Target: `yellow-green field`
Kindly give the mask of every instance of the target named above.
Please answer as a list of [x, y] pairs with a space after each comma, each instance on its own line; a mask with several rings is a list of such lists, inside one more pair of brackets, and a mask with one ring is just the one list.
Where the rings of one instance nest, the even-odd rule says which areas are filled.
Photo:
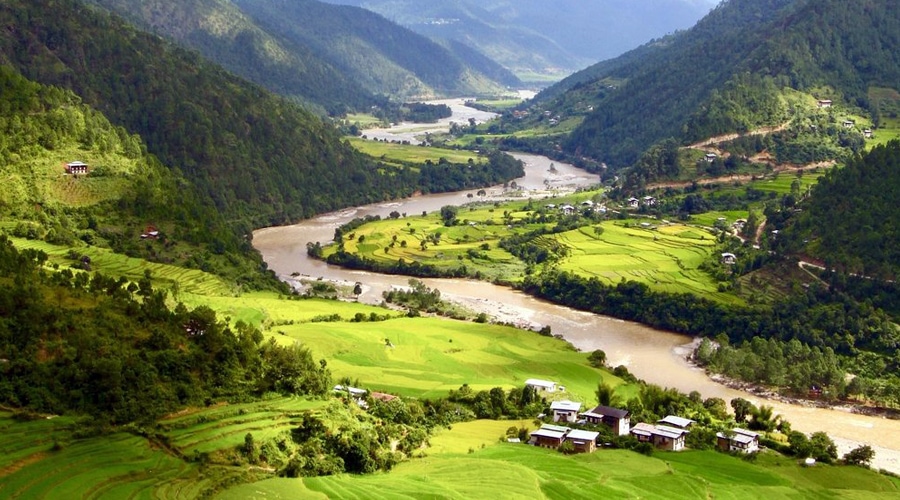
[[357, 150], [367, 155], [390, 163], [420, 165], [428, 161], [437, 163], [442, 159], [446, 159], [449, 163], [464, 164], [470, 161], [477, 163], [487, 163], [487, 158], [470, 151], [401, 144], [355, 138], [350, 138], [350, 144]]
[[559, 268], [583, 276], [596, 277], [610, 284], [619, 283], [622, 279], [645, 283], [654, 289], [674, 293], [688, 292], [700, 295], [712, 296], [719, 300], [728, 301], [736, 300], [731, 295], [718, 292], [716, 280], [698, 268], [710, 255], [715, 246], [715, 236], [702, 229], [679, 224], [659, 224], [655, 222], [638, 222], [632, 221], [626, 224], [607, 222], [602, 225], [603, 233], [598, 235], [591, 226], [555, 235], [556, 240], [570, 248], [570, 254], [559, 263]]
[[[310, 348], [315, 356], [327, 359], [335, 379], [346, 377], [359, 381], [365, 388], [417, 397], [441, 397], [467, 383], [475, 390], [487, 390], [497, 386], [508, 388], [523, 386], [526, 379], [537, 378], [555, 381], [566, 386], [567, 393], [557, 393], [560, 399], [566, 397], [587, 403], [594, 402], [593, 392], [601, 379], [617, 387], [623, 384], [621, 379], [589, 366], [586, 353], [578, 353], [561, 340], [504, 326], [461, 322], [437, 318], [399, 318], [394, 320], [365, 323], [310, 323], [280, 326], [279, 330]], [[635, 387], [625, 385], [618, 390], [625, 399], [635, 394]]]
[[[430, 450], [427, 457], [402, 463], [388, 474], [351, 475], [298, 479], [272, 479], [231, 489], [219, 496], [224, 499], [288, 499], [292, 498], [405, 499], [431, 498], [466, 499], [479, 498], [530, 499], [612, 498], [691, 499], [726, 498], [732, 499], [847, 498], [896, 498], [900, 491], [898, 479], [877, 475], [863, 468], [829, 466], [803, 467], [795, 460], [768, 453], [763, 453], [754, 464], [729, 455], [707, 451], [690, 451], [678, 453], [656, 453], [651, 458], [630, 451], [602, 449], [590, 455], [565, 456], [555, 451], [525, 445], [498, 442], [505, 428], [517, 422], [505, 422], [487, 425], [475, 422], [454, 425], [453, 430], [439, 435], [434, 441], [442, 444]], [[482, 440], [472, 438], [473, 433], [482, 436]]]

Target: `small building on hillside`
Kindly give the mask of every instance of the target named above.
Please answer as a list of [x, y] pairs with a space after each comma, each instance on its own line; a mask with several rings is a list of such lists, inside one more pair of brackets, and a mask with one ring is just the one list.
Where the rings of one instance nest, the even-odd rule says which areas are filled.
[[688, 430], [696, 421], [690, 419], [677, 416], [673, 415], [669, 415], [664, 418], [657, 421], [657, 424], [662, 425], [666, 425], [682, 429]]
[[538, 379], [528, 379], [525, 381], [525, 385], [533, 388], [537, 392], [555, 392], [557, 389], [557, 383], [555, 382]]
[[707, 153], [704, 158], [707, 163], [713, 163], [718, 157], [718, 155], [714, 153]]
[[571, 442], [577, 453], [593, 453], [596, 449], [596, 442], [600, 432], [580, 430], [570, 430], [565, 437], [565, 441]]
[[596, 441], [599, 435], [599, 432], [572, 429], [568, 427], [546, 424], [539, 429], [531, 433], [528, 443], [532, 445], [546, 448], [557, 449], [564, 442], [570, 442], [577, 453], [593, 453], [596, 449]]
[[541, 428], [535, 431], [530, 434], [529, 444], [536, 446], [555, 449], [561, 445], [570, 429], [566, 427], [550, 425], [543, 425]]
[[632, 208], [638, 208], [639, 206], [640, 200], [634, 197], [630, 197], [627, 201], [629, 207]]
[[80, 174], [85, 175], [89, 173], [89, 166], [81, 161], [76, 161], [65, 164], [65, 173], [73, 175]]
[[849, 120], [843, 120], [842, 125], [843, 127], [849, 129], [853, 128], [856, 124], [854, 120], [847, 119]]
[[631, 430], [631, 434], [635, 436], [640, 442], [647, 442], [662, 450], [675, 451], [680, 451], [684, 449], [685, 445], [685, 437], [691, 431], [663, 425], [654, 425], [643, 423], [637, 423]]
[[630, 428], [630, 413], [626, 410], [601, 405], [579, 415], [589, 423], [596, 425], [603, 424], [611, 428], [616, 435], [628, 435]]
[[817, 107], [821, 109], [824, 108], [831, 108], [833, 105], [833, 101], [829, 99], [823, 99], [817, 101]]
[[717, 433], [717, 445], [722, 451], [731, 452], [753, 453], [759, 451], [759, 434], [755, 432], [739, 428], [735, 428], [728, 432], [721, 432]]
[[865, 138], [870, 139], [873, 137], [873, 133], [872, 129], [868, 128], [867, 128], [863, 130], [863, 134]]
[[553, 416], [553, 422], [575, 422], [581, 407], [581, 403], [564, 400], [562, 401], [555, 401], [551, 403], [551, 409]]
[[726, 252], [721, 254], [721, 260], [722, 264], [729, 265], [733, 265], [737, 262], [736, 261], [737, 258], [735, 254]]
[[642, 198], [642, 201], [645, 206], [655, 206], [656, 204], [656, 199], [652, 196], [646, 196]]

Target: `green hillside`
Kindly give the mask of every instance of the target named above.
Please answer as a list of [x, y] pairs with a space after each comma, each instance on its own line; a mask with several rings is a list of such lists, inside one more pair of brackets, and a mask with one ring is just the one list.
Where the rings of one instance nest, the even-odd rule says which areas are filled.
[[[747, 131], [757, 127], [781, 125], [788, 110], [778, 104], [778, 93], [787, 88], [809, 93], [819, 99], [830, 99], [852, 113], [855, 109], [871, 115], [874, 110], [868, 98], [869, 87], [895, 87], [900, 78], [896, 33], [900, 28], [900, 14], [886, 1], [856, 2], [792, 0], [732, 0], [722, 3], [692, 29], [611, 62], [586, 70], [590, 78], [575, 76], [560, 85], [573, 90], [591, 82], [609, 82], [609, 86], [584, 119], [584, 123], [570, 135], [563, 147], [570, 152], [593, 157], [617, 169], [631, 164], [651, 145], [670, 136], [685, 144], [726, 133]], [[538, 97], [535, 101], [555, 112], [560, 103]], [[548, 91], [547, 97], [560, 93], [558, 88]]]
[[495, 64], [490, 65], [482, 55], [478, 62], [480, 66], [491, 66], [491, 72], [502, 77], [502, 81], [494, 81], [475, 70], [464, 60], [435, 42], [389, 21], [380, 15], [356, 7], [331, 5], [314, 0], [287, 1], [235, 0], [233, 1], [261, 26], [274, 35], [295, 44], [308, 46], [341, 71], [374, 93], [400, 97], [446, 95], [491, 94], [495, 95], [504, 91], [504, 86], [517, 84], [516, 78]]
[[221, 65], [230, 71], [277, 93], [311, 106], [321, 108], [332, 114], [340, 114], [348, 110], [362, 110], [383, 102], [357, 82], [320, 57], [308, 46], [275, 36], [258, 25], [229, 0], [201, 0], [179, 1], [164, 0], [144, 1], [122, 0], [91, 0], [96, 4], [122, 16], [144, 29], [172, 39], [178, 43], [199, 51], [204, 57]]
[[70, 89], [90, 105], [104, 113], [111, 121], [142, 137], [148, 149], [166, 165], [183, 173], [204, 199], [212, 199], [219, 212], [244, 234], [259, 225], [285, 222], [343, 206], [393, 198], [411, 193], [416, 178], [397, 172], [390, 176], [379, 173], [378, 168], [341, 141], [335, 129], [286, 100], [272, 95], [183, 50], [174, 48], [157, 37], [137, 31], [118, 19], [70, 0], [60, 2], [16, 0], [0, 4], [0, 25], [6, 27], [0, 35], [0, 60], [14, 67], [31, 80]]

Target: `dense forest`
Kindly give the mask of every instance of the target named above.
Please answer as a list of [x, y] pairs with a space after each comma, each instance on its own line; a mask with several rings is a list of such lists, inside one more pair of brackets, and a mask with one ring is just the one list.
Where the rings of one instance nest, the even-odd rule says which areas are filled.
[[845, 274], [858, 275], [883, 280], [895, 280], [900, 274], [900, 212], [895, 205], [900, 197], [900, 141], [893, 141], [884, 146], [878, 146], [868, 153], [854, 158], [843, 168], [831, 170], [814, 188], [805, 213], [796, 218], [796, 224], [789, 226], [781, 245], [784, 251], [802, 251], [806, 249], [831, 269], [835, 269]]
[[[894, 86], [900, 78], [896, 33], [900, 30], [900, 15], [888, 1], [857, 2], [790, 0], [730, 0], [722, 3], [692, 29], [641, 49], [640, 57], [625, 54], [623, 63], [606, 62], [589, 71], [594, 80], [610, 79], [620, 83], [615, 90], [599, 100], [579, 128], [572, 133], [563, 147], [572, 154], [592, 156], [617, 168], [632, 164], [651, 145], [670, 136], [684, 142], [764, 125], [777, 125], [784, 115], [774, 97], [782, 87], [817, 93], [822, 98], [832, 98], [845, 105], [873, 111], [867, 98], [869, 86]], [[560, 85], [584, 84], [586, 79], [574, 76]], [[539, 95], [535, 102], [549, 107], [550, 103]], [[560, 95], [560, 89], [550, 89], [546, 96]]]
[[246, 398], [272, 391], [288, 394], [323, 394], [330, 389], [330, 375], [324, 361], [315, 361], [308, 350], [298, 345], [287, 347], [264, 341], [261, 332], [241, 322], [231, 328], [206, 307], [189, 310], [180, 305], [173, 311], [166, 306], [166, 293], [153, 288], [148, 277], [135, 283], [94, 273], [65, 270], [54, 272], [43, 269], [47, 256], [41, 252], [16, 250], [5, 236], [0, 240], [0, 308], [0, 374], [0, 403], [39, 412], [88, 414], [99, 423], [118, 424], [135, 421], [150, 421], [170, 411], [223, 398]]
[[269, 90], [330, 114], [340, 114], [348, 110], [362, 110], [374, 105], [385, 106], [387, 99], [378, 97], [319, 56], [308, 46], [275, 36], [256, 24], [235, 5], [228, 0], [163, 0], [145, 1], [123, 0], [90, 0], [96, 4], [124, 17], [143, 29], [171, 38], [177, 42], [200, 52], [204, 57], [221, 65], [230, 71]]

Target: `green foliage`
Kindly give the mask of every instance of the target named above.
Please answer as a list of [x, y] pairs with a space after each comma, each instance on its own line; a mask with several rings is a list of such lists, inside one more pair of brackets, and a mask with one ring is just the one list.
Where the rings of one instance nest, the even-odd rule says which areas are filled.
[[[564, 149], [576, 155], [587, 154], [618, 168], [637, 162], [642, 152], [669, 136], [685, 143], [726, 133], [745, 131], [763, 125], [779, 125], [786, 119], [787, 106], [778, 96], [783, 88], [819, 93], [840, 103], [873, 111], [868, 100], [869, 86], [891, 85], [900, 80], [897, 39], [890, 34], [900, 30], [900, 16], [886, 1], [863, 5], [857, 2], [768, 0], [723, 2], [692, 29], [661, 42], [652, 42], [636, 52], [586, 70], [583, 77], [573, 77], [547, 92], [547, 100], [559, 95], [561, 90], [570, 88], [575, 100], [578, 85], [614, 80], [624, 82], [594, 103], [593, 110], [565, 142]], [[541, 95], [536, 100], [554, 109], [562, 107], [566, 96], [546, 104]]]
[[127, 287], [128, 280], [61, 272], [49, 275], [40, 267], [47, 255], [36, 251], [17, 252], [5, 238], [0, 243], [0, 279], [10, 285], [0, 288], [0, 357], [11, 361], [0, 365], [3, 376], [0, 391], [1, 404], [50, 413], [86, 413], [101, 421], [119, 423], [150, 420], [189, 404], [200, 404], [221, 398], [244, 397], [270, 391], [300, 394], [325, 394], [330, 384], [330, 375], [323, 363], [315, 363], [307, 350], [262, 343], [262, 333], [240, 322], [233, 329], [219, 320], [208, 307], [167, 309], [164, 292], [154, 290], [147, 280], [136, 289]]
[[860, 445], [844, 455], [842, 459], [845, 464], [852, 465], [868, 466], [875, 455], [875, 451], [868, 445]]

